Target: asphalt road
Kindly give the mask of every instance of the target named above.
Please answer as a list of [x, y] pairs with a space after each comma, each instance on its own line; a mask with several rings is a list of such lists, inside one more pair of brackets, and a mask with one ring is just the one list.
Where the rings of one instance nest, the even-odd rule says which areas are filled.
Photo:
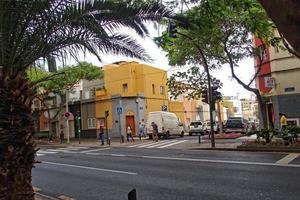
[[43, 161], [33, 169], [33, 185], [41, 189], [41, 193], [55, 197], [65, 195], [80, 200], [125, 200], [129, 191], [134, 188], [137, 190], [137, 200], [213, 200], [217, 199], [228, 200], [238, 199], [243, 200], [268, 200], [281, 199], [299, 200], [300, 194], [299, 186], [300, 176], [300, 160], [297, 154], [287, 154], [211, 151], [192, 151], [171, 149], [123, 148], [98, 148], [94, 147], [83, 149], [42, 149], [37, 160]]

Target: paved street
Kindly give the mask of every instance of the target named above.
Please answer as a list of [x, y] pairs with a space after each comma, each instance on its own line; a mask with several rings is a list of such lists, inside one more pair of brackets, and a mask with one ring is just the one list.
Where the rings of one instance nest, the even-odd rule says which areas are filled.
[[216, 199], [239, 199], [243, 200], [248, 199], [293, 199], [298, 200], [300, 195], [299, 187], [300, 173], [300, 159], [298, 154], [255, 153], [218, 151], [192, 151], [175, 149], [166, 145], [185, 140], [175, 138], [166, 143], [162, 143], [155, 148], [150, 148], [150, 143], [144, 147], [131, 145], [124, 147], [71, 147], [57, 148], [43, 147], [38, 153], [38, 160], [43, 161], [33, 169], [33, 185], [41, 189], [41, 193], [55, 197], [65, 195], [80, 200], [114, 200], [127, 199], [127, 194], [131, 189], [137, 188], [137, 200], [153, 200], [161, 199], [165, 200], [184, 199], [194, 200], [205, 199], [211, 200]]

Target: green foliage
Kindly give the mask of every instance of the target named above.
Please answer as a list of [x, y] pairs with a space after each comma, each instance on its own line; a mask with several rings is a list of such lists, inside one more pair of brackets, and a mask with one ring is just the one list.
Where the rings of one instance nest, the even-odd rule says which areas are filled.
[[300, 135], [300, 127], [292, 125], [288, 125], [282, 132], [282, 139], [284, 139], [285, 140], [287, 144], [291, 143], [295, 140], [297, 140], [298, 136], [299, 133]]
[[40, 89], [38, 95], [42, 94], [47, 95], [52, 92], [53, 93], [62, 94], [66, 88], [71, 88], [82, 79], [91, 80], [103, 78], [103, 71], [97, 66], [95, 66], [90, 63], [85, 62], [81, 62], [77, 64], [79, 65], [67, 66], [53, 73], [47, 72], [43, 70], [35, 68], [30, 69], [27, 73], [29, 79], [32, 83], [36, 83], [36, 88]]
[[[168, 86], [171, 97], [172, 98], [176, 99], [179, 95], [186, 95], [185, 97], [190, 98], [188, 99], [195, 98], [200, 98], [201, 96], [201, 92], [208, 89], [208, 86], [207, 77], [206, 73], [201, 71], [201, 69], [197, 66], [195, 66], [185, 71], [180, 71], [174, 74], [172, 74], [168, 80]], [[220, 88], [222, 87], [222, 83], [217, 79], [213, 77], [211, 79], [213, 87]]]
[[148, 30], [144, 23], [146, 21], [156, 21], [165, 18], [173, 17], [173, 13], [160, 4], [141, 0], [128, 0], [124, 1], [108, 0], [80, 0], [76, 1], [64, 0], [59, 1], [55, 0], [23, 1], [17, 1], [0, 1], [0, 25], [0, 62], [4, 72], [10, 75], [14, 75], [21, 71], [23, 72], [40, 58], [44, 58], [49, 56], [58, 57], [64, 59], [69, 56], [76, 57], [80, 51], [94, 54], [101, 61], [100, 53], [106, 53], [119, 54], [144, 60], [152, 61], [145, 49], [133, 38], [126, 33], [118, 33], [122, 28], [127, 27], [134, 31], [141, 36], [148, 36]]
[[261, 130], [256, 132], [257, 138], [259, 141], [261, 138], [265, 140], [266, 143], [270, 143], [273, 137], [278, 134], [278, 131], [274, 129], [264, 128], [266, 129], [261, 129]]
[[225, 47], [227, 48], [235, 64], [246, 57], [253, 56], [257, 52], [253, 49], [252, 42], [251, 33], [262, 39], [267, 43], [272, 39], [274, 45], [274, 38], [273, 34], [272, 23], [269, 22], [265, 12], [256, 0], [226, 0], [222, 1], [216, 0], [207, 0], [203, 1], [196, 6], [186, 11], [184, 15], [190, 23], [190, 27], [187, 29], [181, 27], [177, 27], [178, 33], [176, 38], [169, 38], [167, 33], [164, 34], [161, 40], [161, 44], [163, 49], [168, 52], [168, 55], [171, 65], [180, 65], [203, 62], [199, 56], [199, 51], [195, 48], [193, 44], [198, 45], [204, 53], [211, 67], [220, 67], [220, 64], [229, 63], [228, 57], [226, 57]]

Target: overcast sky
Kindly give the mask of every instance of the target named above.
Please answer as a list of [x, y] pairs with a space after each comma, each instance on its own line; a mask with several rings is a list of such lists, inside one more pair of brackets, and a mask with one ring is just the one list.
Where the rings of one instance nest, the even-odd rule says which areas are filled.
[[[150, 37], [146, 38], [139, 38], [138, 36], [127, 29], [122, 30], [122, 32], [126, 33], [130, 32], [138, 41], [140, 41], [143, 46], [154, 60], [154, 63], [146, 63], [148, 64], [168, 71], [168, 75], [169, 74], [177, 70], [168, 65], [168, 60], [165, 52], [158, 48], [156, 44], [150, 39], [158, 35], [158, 31], [154, 29], [150, 23], [149, 27]], [[230, 75], [230, 68], [227, 66], [225, 66], [220, 69], [212, 72], [212, 75], [220, 79], [223, 84], [222, 92], [224, 96], [235, 96], [238, 94], [240, 98], [249, 98], [251, 93], [244, 89], [238, 84], [233, 80], [231, 80]], [[130, 61], [134, 60], [139, 61], [131, 58], [127, 58], [123, 56], [109, 55], [101, 55], [102, 63], [94, 56], [88, 54], [84, 57], [82, 54], [78, 60], [82, 61], [84, 60], [100, 66], [118, 61]], [[248, 83], [254, 73], [254, 64], [253, 59], [247, 59], [240, 63], [239, 67], [236, 70], [236, 74], [244, 81]], [[72, 64], [76, 61], [69, 60], [67, 64]]]

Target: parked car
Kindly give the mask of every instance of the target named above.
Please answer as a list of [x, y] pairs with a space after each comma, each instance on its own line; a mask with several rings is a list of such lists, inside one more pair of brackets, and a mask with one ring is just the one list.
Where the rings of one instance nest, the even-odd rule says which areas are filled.
[[203, 127], [203, 123], [200, 121], [192, 121], [189, 126], [189, 135], [192, 136], [194, 134], [202, 134], [202, 135], [204, 134]]
[[244, 119], [240, 117], [236, 117], [234, 118], [230, 118], [227, 120], [225, 125], [224, 128], [225, 133], [232, 133], [230, 132], [238, 133], [242, 133], [244, 134], [248, 132], [248, 124], [247, 120]]
[[[211, 132], [211, 128], [210, 121], [206, 121], [205, 123], [204, 121], [203, 127], [204, 133], [207, 134], [210, 132]], [[213, 122], [213, 128], [215, 133], [219, 132], [219, 127], [217, 122]]]
[[152, 139], [152, 135], [153, 129], [151, 125], [152, 121], [156, 123], [158, 127], [158, 136], [160, 137], [162, 136], [167, 139], [171, 136], [176, 135], [182, 137], [184, 136], [184, 130], [183, 123], [181, 123], [176, 115], [176, 114], [169, 112], [161, 111], [157, 111], [155, 112], [149, 112], [147, 118], [146, 128], [147, 134], [148, 135], [150, 139]]

